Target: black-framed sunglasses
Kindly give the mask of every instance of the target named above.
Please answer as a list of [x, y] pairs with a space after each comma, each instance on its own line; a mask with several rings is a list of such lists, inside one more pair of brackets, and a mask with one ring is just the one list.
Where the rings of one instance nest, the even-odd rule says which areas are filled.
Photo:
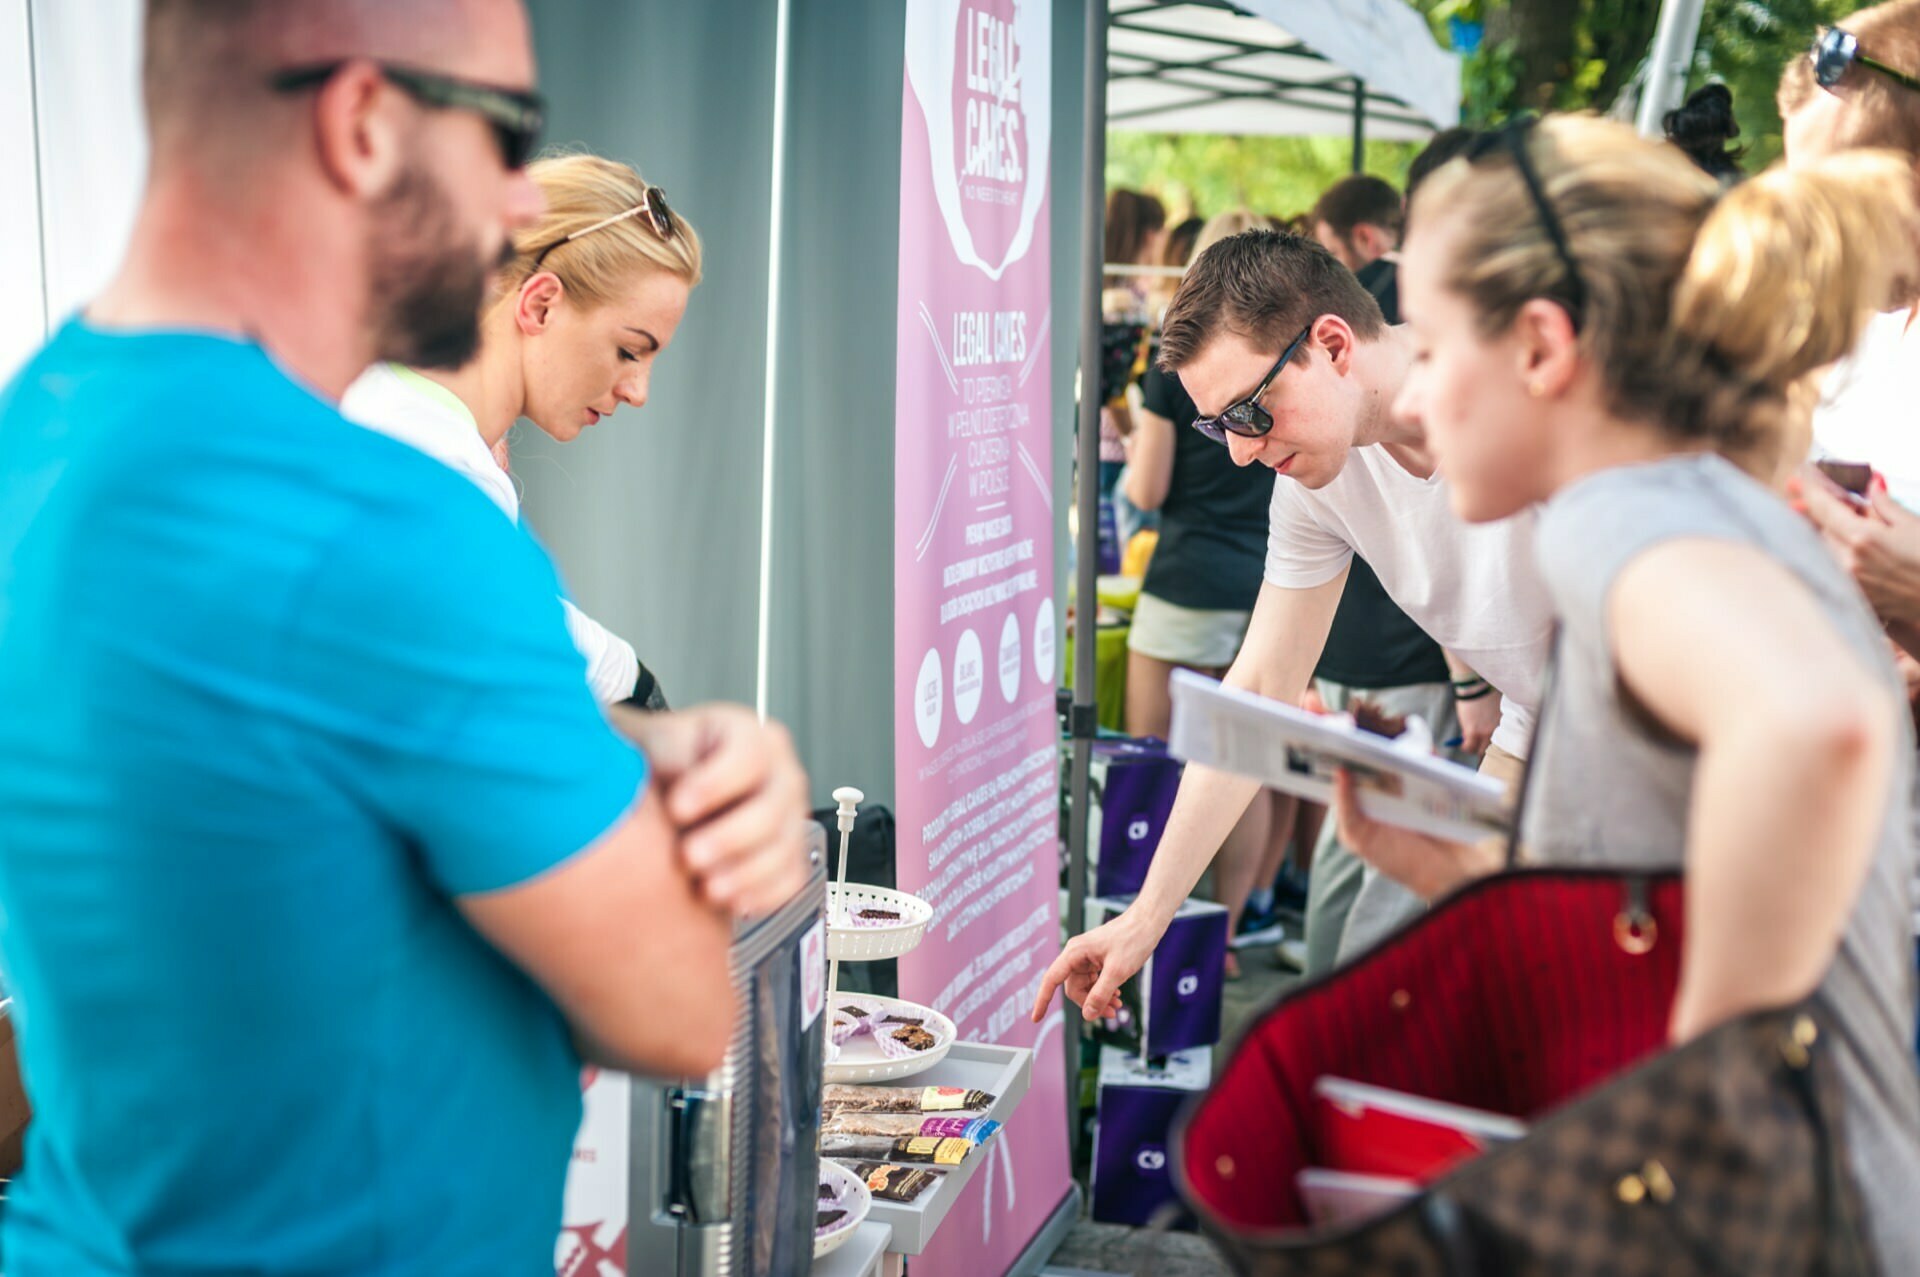
[[[491, 126], [504, 163], [509, 170], [521, 170], [530, 162], [538, 146], [546, 115], [545, 100], [535, 92], [494, 86], [399, 64], [374, 61], [384, 79], [423, 105], [433, 108], [461, 110], [477, 114]], [[270, 82], [275, 92], [290, 93], [316, 87], [327, 82], [352, 60], [337, 61], [293, 68], [276, 73]]]
[[1901, 71], [1862, 53], [1857, 38], [1851, 33], [1836, 26], [1825, 30], [1816, 40], [1810, 54], [1816, 82], [1823, 88], [1831, 90], [1839, 84], [1851, 66], [1856, 64], [1881, 73], [1909, 90], [1920, 92], [1920, 78]]
[[1196, 417], [1191, 425], [1206, 437], [1222, 445], [1227, 444], [1229, 435], [1253, 438], [1264, 436], [1272, 429], [1272, 416], [1259, 402], [1275, 379], [1305, 341], [1312, 329], [1311, 321], [1284, 350], [1254, 390], [1248, 395], [1230, 405], [1220, 413], [1211, 417]]
[[644, 189], [640, 204], [575, 231], [545, 246], [535, 258], [533, 267], [537, 270], [552, 251], [568, 243], [629, 218], [640, 217], [663, 242], [671, 242], [677, 234], [677, 225], [663, 189], [657, 186], [649, 186]]
[[1466, 157], [1469, 163], [1478, 163], [1491, 155], [1503, 152], [1511, 158], [1534, 204], [1539, 220], [1561, 263], [1566, 276], [1564, 295], [1548, 295], [1546, 299], [1558, 302], [1568, 313], [1574, 332], [1579, 333], [1589, 290], [1571, 249], [1561, 221], [1555, 212], [1529, 155], [1526, 143], [1527, 135], [1536, 122], [1536, 117], [1524, 116], [1511, 121], [1499, 129], [1481, 135], [1467, 148]]

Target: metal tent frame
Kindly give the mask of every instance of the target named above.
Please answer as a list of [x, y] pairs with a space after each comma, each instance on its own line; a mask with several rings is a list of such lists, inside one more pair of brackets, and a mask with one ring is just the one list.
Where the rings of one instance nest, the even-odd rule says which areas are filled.
[[[1358, 149], [1368, 136], [1386, 140], [1420, 140], [1457, 119], [1457, 111], [1430, 114], [1365, 78], [1372, 68], [1351, 69], [1316, 50], [1284, 24], [1286, 13], [1265, 14], [1257, 0], [1237, 5], [1224, 0], [1110, 0], [1105, 93], [1107, 129], [1117, 131], [1293, 136], [1351, 133]], [[1457, 94], [1458, 67], [1442, 54], [1433, 73], [1443, 91]], [[1264, 6], [1284, 11], [1284, 4]]]

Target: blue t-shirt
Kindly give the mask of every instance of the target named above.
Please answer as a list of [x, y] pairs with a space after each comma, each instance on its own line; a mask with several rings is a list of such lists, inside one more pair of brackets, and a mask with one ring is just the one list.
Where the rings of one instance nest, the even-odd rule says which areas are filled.
[[585, 686], [547, 557], [474, 487], [428, 456], [346, 421], [247, 342], [191, 333], [114, 334], [70, 323], [0, 396], [0, 940], [34, 1118], [4, 1222], [8, 1274], [534, 1274], [551, 1271], [565, 1170], [581, 1107], [569, 1030], [547, 996], [464, 923], [451, 898], [525, 882], [591, 844], [631, 807], [647, 773], [644, 760], [613, 733]]

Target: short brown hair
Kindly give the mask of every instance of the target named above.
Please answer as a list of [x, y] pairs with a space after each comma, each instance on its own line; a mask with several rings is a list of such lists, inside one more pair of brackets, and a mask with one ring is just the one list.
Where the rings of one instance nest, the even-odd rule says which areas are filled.
[[[1837, 138], [1841, 148], [1887, 148], [1920, 157], [1920, 94], [1873, 70], [1861, 68], [1846, 79], [1848, 113]], [[1920, 75], [1920, 0], [1893, 0], [1855, 13], [1844, 20], [1843, 29], [1855, 35], [1864, 54], [1910, 75]], [[1809, 56], [1792, 57], [1782, 76], [1776, 101], [1783, 118], [1798, 110], [1820, 89], [1814, 78]]]
[[1178, 371], [1224, 331], [1241, 336], [1258, 346], [1278, 349], [1315, 318], [1330, 314], [1341, 318], [1362, 341], [1377, 338], [1387, 327], [1377, 301], [1327, 249], [1310, 239], [1283, 230], [1254, 230], [1224, 238], [1202, 252], [1189, 269], [1164, 318], [1161, 329], [1160, 364], [1166, 371]]
[[1400, 195], [1390, 183], [1371, 175], [1357, 174], [1343, 178], [1325, 191], [1310, 214], [1312, 223], [1324, 223], [1343, 241], [1350, 240], [1355, 228], [1363, 224], [1377, 226], [1390, 232], [1397, 240], [1403, 228], [1403, 205]]

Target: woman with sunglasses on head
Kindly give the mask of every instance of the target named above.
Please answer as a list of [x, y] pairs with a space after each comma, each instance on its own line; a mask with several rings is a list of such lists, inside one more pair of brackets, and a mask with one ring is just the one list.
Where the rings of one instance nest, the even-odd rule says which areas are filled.
[[[1422, 425], [1462, 518], [1491, 521], [1539, 505], [1537, 553], [1560, 623], [1556, 669], [1542, 707], [1522, 833], [1530, 861], [1685, 870], [1686, 926], [1670, 1033], [1677, 1043], [1750, 1010], [1790, 1004], [1818, 990], [1839, 1064], [1855, 1175], [1867, 1203], [1867, 1230], [1887, 1271], [1908, 1271], [1920, 1253], [1920, 1220], [1909, 1200], [1920, 1175], [1920, 1087], [1911, 1058], [1915, 1003], [1909, 929], [1912, 850], [1905, 813], [1914, 747], [1883, 632], [1816, 536], [1769, 487], [1725, 458], [1733, 454], [1768, 476], [1810, 406], [1809, 377], [1843, 354], [1914, 254], [1906, 226], [1915, 209], [1906, 168], [1884, 157], [1847, 156], [1803, 173], [1768, 172], [1725, 194], [1678, 151], [1610, 122], [1572, 116], [1509, 131], [1436, 173], [1418, 197], [1400, 281], [1417, 355], [1396, 409]], [[1348, 843], [1429, 899], [1497, 866], [1498, 855], [1369, 823], [1342, 777], [1337, 811]]]
[[[372, 367], [350, 388], [341, 405], [345, 416], [416, 446], [467, 476], [510, 517], [519, 519], [518, 492], [498, 458], [509, 430], [523, 416], [557, 441], [568, 442], [622, 405], [644, 405], [654, 361], [671, 341], [702, 271], [702, 249], [695, 231], [667, 207], [664, 194], [624, 164], [588, 155], [570, 155], [535, 161], [528, 172], [546, 200], [546, 213], [514, 236], [513, 256], [500, 272], [484, 312], [479, 353], [458, 371], [420, 370], [389, 364]], [[569, 629], [588, 666], [588, 680], [603, 703], [634, 699], [650, 709], [665, 706], [657, 683], [638, 661], [630, 645], [566, 602]]]

